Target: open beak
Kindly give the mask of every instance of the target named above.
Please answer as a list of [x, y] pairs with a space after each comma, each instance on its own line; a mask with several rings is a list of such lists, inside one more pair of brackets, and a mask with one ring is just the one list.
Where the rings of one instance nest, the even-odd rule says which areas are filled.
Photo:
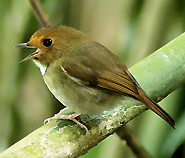
[[16, 44], [15, 48], [19, 47], [30, 48], [37, 48], [34, 46], [32, 46], [28, 43], [22, 43], [17, 45]]
[[[39, 52], [39, 49], [36, 50], [36, 51], [25, 58], [21, 61], [18, 63], [20, 64], [34, 58]], [[22, 43], [17, 45], [16, 44], [15, 48], [19, 47], [28, 48], [37, 48], [34, 46], [32, 46], [28, 43]]]

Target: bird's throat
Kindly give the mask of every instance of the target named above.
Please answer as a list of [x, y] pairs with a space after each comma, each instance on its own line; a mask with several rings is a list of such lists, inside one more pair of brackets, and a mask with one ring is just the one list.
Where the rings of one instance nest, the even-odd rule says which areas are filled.
[[38, 66], [43, 77], [46, 71], [48, 66], [41, 64], [38, 60], [34, 60], [33, 58], [34, 63]]

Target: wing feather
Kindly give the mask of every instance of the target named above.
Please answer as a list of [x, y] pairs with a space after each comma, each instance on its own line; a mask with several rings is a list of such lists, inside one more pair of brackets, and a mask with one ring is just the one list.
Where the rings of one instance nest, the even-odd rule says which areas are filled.
[[127, 73], [122, 70], [117, 69], [117, 70], [111, 72], [109, 71], [105, 71], [99, 75], [98, 74], [97, 79], [98, 83], [97, 81], [99, 87], [107, 89], [124, 95], [132, 97], [138, 100], [139, 100], [139, 94], [137, 90], [137, 88], [135, 84], [132, 80], [127, 74]]

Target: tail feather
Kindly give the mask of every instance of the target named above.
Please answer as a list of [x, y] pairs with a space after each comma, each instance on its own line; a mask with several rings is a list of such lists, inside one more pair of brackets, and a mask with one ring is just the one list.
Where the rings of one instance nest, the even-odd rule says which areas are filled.
[[155, 102], [148, 97], [143, 91], [143, 90], [138, 88], [138, 91], [141, 97], [139, 100], [149, 108], [163, 119], [168, 123], [175, 129], [175, 122], [167, 112], [163, 109]]

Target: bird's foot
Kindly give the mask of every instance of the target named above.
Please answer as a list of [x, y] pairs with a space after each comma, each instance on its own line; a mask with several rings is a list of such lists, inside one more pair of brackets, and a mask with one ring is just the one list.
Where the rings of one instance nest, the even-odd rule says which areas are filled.
[[75, 118], [81, 115], [80, 113], [76, 113], [69, 115], [63, 115], [61, 114], [67, 110], [69, 109], [67, 108], [63, 108], [65, 109], [60, 110], [60, 112], [56, 114], [52, 117], [44, 120], [44, 124], [45, 124], [51, 121], [52, 120], [60, 120], [58, 119], [70, 120], [74, 122], [80, 126], [80, 127], [85, 129], [88, 134], [88, 128], [77, 120]]

